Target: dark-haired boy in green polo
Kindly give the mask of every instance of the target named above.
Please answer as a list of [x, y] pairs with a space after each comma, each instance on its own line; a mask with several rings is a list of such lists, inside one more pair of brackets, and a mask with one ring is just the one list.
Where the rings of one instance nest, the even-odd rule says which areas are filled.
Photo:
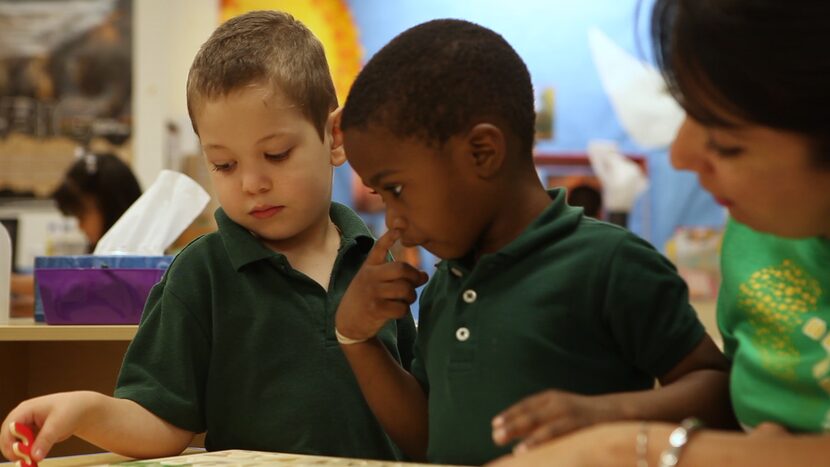
[[[341, 302], [336, 321], [337, 336], [369, 402], [389, 434], [409, 456], [442, 463], [481, 464], [509, 451], [509, 444], [520, 440], [519, 449], [600, 421], [631, 419], [677, 420], [695, 414], [714, 424], [729, 418], [726, 361], [705, 332], [688, 302], [687, 288], [670, 263], [644, 241], [625, 230], [584, 216], [581, 209], [567, 206], [563, 189], [545, 192], [533, 165], [534, 101], [530, 77], [522, 60], [501, 36], [481, 26], [459, 20], [436, 20], [414, 27], [395, 38], [371, 59], [352, 86], [342, 117], [345, 147], [351, 164], [367, 186], [381, 194], [386, 205], [389, 233], [379, 240]], [[385, 251], [397, 238], [406, 246], [421, 245], [443, 260], [421, 296], [419, 332], [411, 374], [397, 364], [375, 337], [387, 320], [404, 316], [424, 273], [402, 263], [385, 264]], [[654, 391], [655, 378], [663, 387]]]

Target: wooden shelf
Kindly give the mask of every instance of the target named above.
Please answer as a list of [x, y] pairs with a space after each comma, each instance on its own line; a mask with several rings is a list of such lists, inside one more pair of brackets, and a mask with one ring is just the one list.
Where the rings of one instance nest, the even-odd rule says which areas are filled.
[[[60, 326], [36, 323], [30, 318], [15, 318], [9, 323], [0, 324], [0, 366], [10, 378], [0, 378], [0, 420], [22, 401], [47, 394], [66, 391], [89, 390], [112, 395], [124, 355], [136, 330], [136, 326]], [[64, 456], [100, 452], [100, 449], [76, 437], [72, 437], [66, 441], [56, 444], [50, 454], [54, 456]]]
[[12, 318], [8, 323], [0, 324], [0, 341], [131, 341], [135, 335], [138, 325], [51, 325], [36, 322], [30, 318]]

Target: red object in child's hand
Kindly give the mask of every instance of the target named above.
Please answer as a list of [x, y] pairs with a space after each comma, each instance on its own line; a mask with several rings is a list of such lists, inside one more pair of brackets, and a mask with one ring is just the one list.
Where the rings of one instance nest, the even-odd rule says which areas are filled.
[[31, 451], [34, 441], [34, 435], [32, 430], [27, 425], [15, 422], [11, 422], [10, 427], [10, 431], [13, 436], [19, 440], [12, 445], [12, 449], [15, 454], [21, 458], [15, 463], [16, 467], [37, 467], [37, 463], [31, 458]]

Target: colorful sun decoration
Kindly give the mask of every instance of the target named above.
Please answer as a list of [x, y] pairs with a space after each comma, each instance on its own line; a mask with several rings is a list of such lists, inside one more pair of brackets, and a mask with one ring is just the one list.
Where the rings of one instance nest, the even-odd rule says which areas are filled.
[[287, 12], [303, 23], [318, 37], [324, 47], [338, 97], [338, 102], [342, 105], [350, 87], [362, 66], [363, 50], [359, 42], [357, 28], [346, 0], [221, 0], [220, 18], [222, 22], [246, 12], [254, 10], [273, 9]]

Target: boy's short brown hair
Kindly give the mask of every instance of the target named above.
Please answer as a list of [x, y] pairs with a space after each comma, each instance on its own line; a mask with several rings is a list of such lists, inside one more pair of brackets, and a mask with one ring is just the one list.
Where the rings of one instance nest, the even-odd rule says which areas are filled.
[[197, 134], [195, 114], [201, 101], [223, 96], [243, 86], [254, 83], [267, 83], [280, 90], [287, 98], [300, 107], [302, 112], [315, 127], [322, 140], [328, 115], [337, 107], [337, 98], [322, 44], [307, 27], [285, 12], [262, 10], [249, 12], [231, 19], [218, 27], [199, 50], [189, 71], [187, 83], [187, 103], [190, 119]]

